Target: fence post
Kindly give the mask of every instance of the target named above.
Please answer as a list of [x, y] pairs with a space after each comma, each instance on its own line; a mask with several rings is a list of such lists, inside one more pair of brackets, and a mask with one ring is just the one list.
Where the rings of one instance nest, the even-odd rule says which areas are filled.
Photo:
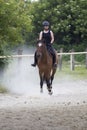
[[[86, 54], [86, 70], [87, 68], [87, 53]], [[86, 52], [87, 52], [87, 48], [86, 47]]]
[[[22, 55], [23, 50], [22, 49], [18, 49], [18, 55]], [[23, 57], [19, 57], [18, 59], [18, 63], [20, 63], [20, 62], [22, 58]]]
[[[74, 58], [74, 54], [71, 54], [70, 57], [70, 68], [72, 72], [75, 68], [75, 63]], [[74, 49], [72, 49], [71, 52], [74, 52]]]
[[[59, 60], [59, 69], [61, 72], [62, 68], [62, 55], [60, 55]], [[63, 48], [61, 48], [60, 51], [60, 53], [63, 53]]]

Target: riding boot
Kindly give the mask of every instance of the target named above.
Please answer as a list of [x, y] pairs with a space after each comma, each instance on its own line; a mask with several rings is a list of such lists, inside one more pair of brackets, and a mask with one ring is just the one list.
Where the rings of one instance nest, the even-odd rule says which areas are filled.
[[36, 53], [35, 51], [34, 59], [34, 63], [32, 64], [31, 65], [31, 66], [36, 67], [37, 63]]

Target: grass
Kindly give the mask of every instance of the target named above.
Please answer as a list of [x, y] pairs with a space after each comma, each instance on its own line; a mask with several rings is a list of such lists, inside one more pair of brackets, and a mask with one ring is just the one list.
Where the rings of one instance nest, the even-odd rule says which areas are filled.
[[7, 93], [9, 91], [2, 85], [0, 85], [0, 93]]
[[87, 81], [87, 70], [83, 64], [79, 66], [76, 66], [74, 71], [72, 71], [71, 72], [69, 63], [64, 62], [63, 65], [62, 69], [60, 72], [58, 69], [57, 74], [57, 75], [61, 77], [65, 76], [69, 76], [73, 78], [74, 79], [86, 79]]

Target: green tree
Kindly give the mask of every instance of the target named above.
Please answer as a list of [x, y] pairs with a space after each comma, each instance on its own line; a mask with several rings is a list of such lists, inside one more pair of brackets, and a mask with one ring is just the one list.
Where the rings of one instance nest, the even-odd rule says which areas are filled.
[[28, 31], [28, 32], [31, 31], [31, 20], [28, 13], [29, 9], [29, 3], [26, 7], [26, 3], [24, 1], [12, 0], [0, 0], [0, 20], [1, 18], [0, 23], [0, 44], [6, 43], [7, 44], [14, 43], [14, 44], [18, 43], [23, 42], [23, 37], [24, 33]]
[[[0, 0], [0, 55], [3, 55], [7, 53], [8, 47], [11, 48], [11, 46], [14, 46], [18, 44], [24, 43], [26, 38], [26, 34], [27, 32], [31, 32], [32, 28], [31, 23], [31, 17], [30, 12], [31, 6], [31, 2], [29, 1], [26, 2], [22, 0]], [[0, 65], [6, 63], [6, 60], [2, 59], [0, 59]]]
[[53, 0], [39, 0], [39, 2], [35, 2], [34, 5], [34, 10], [32, 12], [33, 16], [33, 20], [34, 30], [38, 35], [38, 33], [42, 28], [41, 24], [43, 20], [48, 20], [51, 24], [52, 25], [51, 27], [55, 34], [55, 42], [58, 44], [72, 45], [73, 44], [78, 45], [82, 43], [85, 43], [87, 40], [87, 28], [86, 30], [87, 24], [87, 0]]

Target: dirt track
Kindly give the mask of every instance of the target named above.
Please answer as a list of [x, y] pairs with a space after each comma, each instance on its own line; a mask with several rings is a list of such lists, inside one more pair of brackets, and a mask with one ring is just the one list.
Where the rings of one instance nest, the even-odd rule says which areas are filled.
[[59, 101], [58, 97], [54, 96], [47, 96], [45, 97], [40, 95], [35, 97], [31, 96], [13, 95], [0, 95], [0, 130], [87, 130], [87, 102], [85, 101], [78, 102], [74, 102], [74, 104], [67, 98], [68, 100], [64, 102], [59, 102]]
[[37, 70], [31, 67], [29, 63], [33, 63], [27, 60], [29, 59], [25, 59], [21, 64], [18, 64], [18, 62], [15, 62], [10, 65], [9, 66], [2, 77], [3, 85], [7, 87], [10, 91], [12, 93], [3, 95], [4, 94], [0, 94], [0, 130], [87, 130], [87, 80], [73, 80], [68, 76], [64, 76], [60, 79], [57, 75], [53, 83], [53, 90], [54, 94], [51, 96], [49, 96], [45, 85], [44, 88], [44, 94], [40, 94], [39, 91], [39, 79]]

